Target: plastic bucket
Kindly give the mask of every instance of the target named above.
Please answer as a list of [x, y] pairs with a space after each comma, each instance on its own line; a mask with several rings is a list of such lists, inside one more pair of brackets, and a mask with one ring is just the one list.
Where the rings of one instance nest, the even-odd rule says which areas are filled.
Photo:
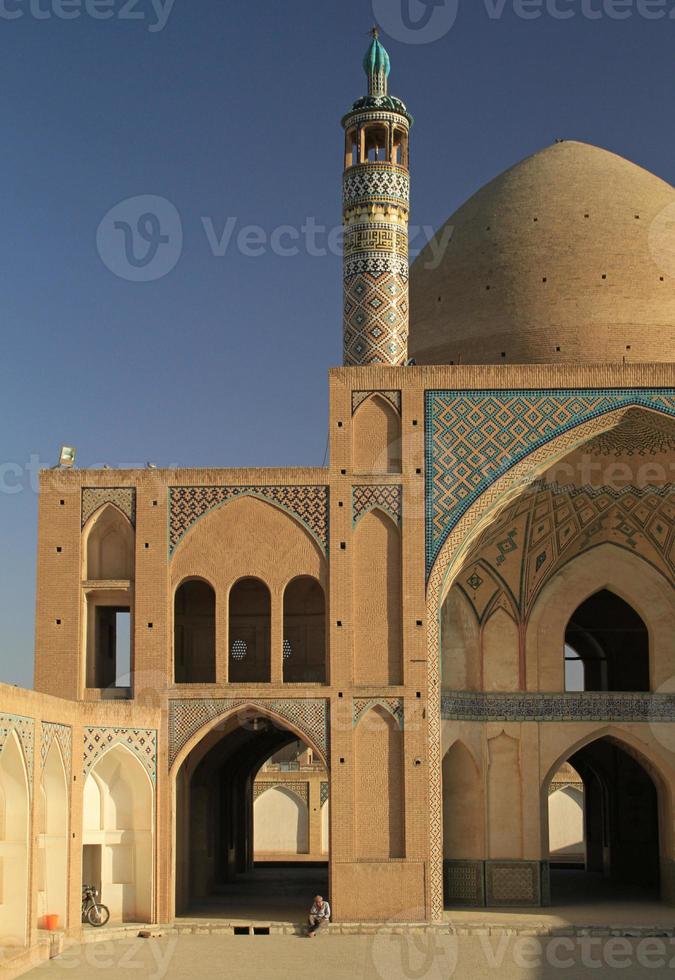
[[45, 928], [49, 931], [54, 931], [58, 930], [59, 926], [59, 914], [48, 914], [44, 916]]

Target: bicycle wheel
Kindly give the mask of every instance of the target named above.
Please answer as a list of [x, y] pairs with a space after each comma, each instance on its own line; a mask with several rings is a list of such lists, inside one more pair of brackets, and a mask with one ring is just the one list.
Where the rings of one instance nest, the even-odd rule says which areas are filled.
[[106, 925], [110, 917], [109, 909], [104, 904], [92, 904], [87, 911], [87, 921], [94, 927], [100, 927]]

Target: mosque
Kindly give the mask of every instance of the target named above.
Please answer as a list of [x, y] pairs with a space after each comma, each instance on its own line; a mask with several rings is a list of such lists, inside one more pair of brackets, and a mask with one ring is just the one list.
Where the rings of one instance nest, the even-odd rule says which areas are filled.
[[311, 867], [325, 882], [335, 921], [434, 921], [458, 907], [524, 908], [571, 900], [568, 883], [675, 902], [675, 591], [675, 271], [672, 252], [675, 194], [672, 185], [608, 151], [576, 142], [557, 142], [498, 176], [458, 210], [411, 266], [408, 260], [411, 113], [388, 89], [390, 58], [376, 35], [364, 59], [369, 91], [344, 116], [344, 366], [329, 371], [330, 461], [326, 468], [124, 470], [54, 469], [40, 474], [34, 691], [0, 686], [0, 937], [3, 945], [33, 945], [49, 914], [72, 936], [79, 935], [81, 883], [95, 883], [115, 922], [168, 923], [214, 900], [225, 918], [238, 881], [251, 882], [264, 863]]

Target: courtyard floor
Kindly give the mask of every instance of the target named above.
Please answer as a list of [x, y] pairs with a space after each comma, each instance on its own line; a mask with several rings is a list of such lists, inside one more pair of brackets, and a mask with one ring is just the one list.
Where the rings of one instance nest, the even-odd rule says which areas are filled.
[[452, 980], [475, 980], [493, 977], [497, 980], [553, 980], [560, 977], [628, 977], [633, 980], [674, 976], [675, 939], [555, 938], [429, 935], [398, 936], [376, 934], [372, 936], [327, 935], [313, 940], [289, 936], [238, 937], [221, 935], [172, 936], [161, 939], [109, 941], [73, 947], [64, 954], [25, 975], [36, 980], [75, 980], [139, 978], [146, 980], [179, 980], [256, 977], [260, 980], [296, 980], [303, 977], [319, 977], [323, 980]]

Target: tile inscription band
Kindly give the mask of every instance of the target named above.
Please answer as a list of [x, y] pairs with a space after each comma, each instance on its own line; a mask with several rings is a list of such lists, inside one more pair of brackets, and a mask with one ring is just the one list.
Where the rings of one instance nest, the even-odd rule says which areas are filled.
[[544, 722], [575, 722], [586, 721], [666, 723], [675, 721], [675, 694], [591, 693], [478, 693], [452, 692], [441, 696], [441, 717], [445, 720], [467, 721]]

